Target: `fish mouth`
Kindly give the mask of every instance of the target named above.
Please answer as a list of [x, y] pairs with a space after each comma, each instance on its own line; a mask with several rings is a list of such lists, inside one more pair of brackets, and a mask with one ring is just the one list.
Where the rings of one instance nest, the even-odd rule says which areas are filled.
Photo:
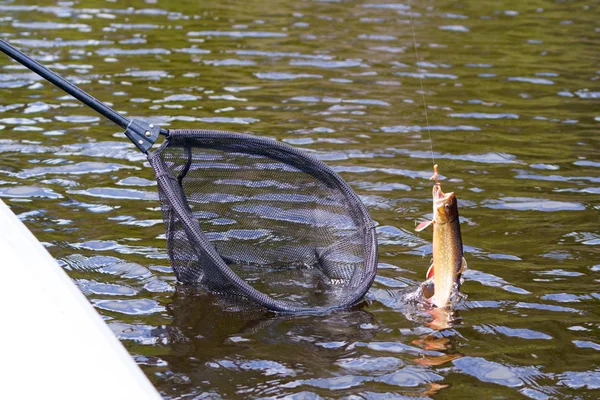
[[442, 207], [445, 204], [450, 202], [455, 196], [454, 192], [444, 193], [441, 188], [441, 185], [437, 184], [434, 186], [433, 193], [433, 198], [434, 204], [436, 208]]

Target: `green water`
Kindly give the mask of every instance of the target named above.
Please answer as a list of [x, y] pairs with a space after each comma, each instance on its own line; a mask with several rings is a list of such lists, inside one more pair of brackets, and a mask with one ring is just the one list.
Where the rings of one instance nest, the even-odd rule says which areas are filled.
[[[212, 296], [177, 286], [168, 262], [153, 173], [118, 128], [3, 56], [0, 70], [0, 196], [14, 210], [80, 286], [165, 398], [347, 398], [598, 398], [600, 386], [600, 253], [600, 167], [598, 133], [600, 126], [600, 16], [598, 2], [435, 1], [407, 3], [343, 1], [144, 1], [44, 1], [0, 2], [2, 37], [130, 117], [144, 117], [166, 128], [210, 128], [269, 136], [306, 150], [336, 169], [361, 197], [378, 225], [380, 270], [366, 302], [357, 309], [318, 317], [286, 317], [244, 312]], [[413, 233], [414, 223], [431, 213], [431, 154], [421, 92], [425, 98], [435, 161], [439, 164], [445, 191], [456, 191], [459, 203], [468, 269], [462, 291], [469, 297], [456, 308], [453, 323], [445, 330], [432, 329], [432, 317], [411, 314], [393, 294], [421, 282], [429, 265], [431, 232]], [[417, 66], [413, 43], [413, 27], [420, 61]]]

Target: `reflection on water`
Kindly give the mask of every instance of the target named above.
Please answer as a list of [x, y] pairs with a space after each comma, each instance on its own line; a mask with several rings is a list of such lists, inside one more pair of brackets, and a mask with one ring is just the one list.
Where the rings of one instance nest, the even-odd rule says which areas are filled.
[[[169, 128], [202, 128], [234, 130], [275, 138], [304, 149], [329, 164], [353, 186], [376, 220], [381, 256], [378, 276], [365, 302], [356, 309], [322, 316], [277, 316], [177, 285], [169, 265], [154, 178], [144, 158], [116, 127], [33, 74], [4, 58], [0, 71], [0, 194], [64, 267], [166, 398], [433, 398], [597, 398], [600, 385], [598, 215], [600, 186], [597, 131], [600, 126], [597, 5], [592, 3], [438, 1], [426, 4], [335, 1], [211, 2], [136, 0], [129, 3], [39, 1], [0, 1], [2, 36], [130, 117], [142, 117]], [[469, 266], [462, 288], [467, 295], [451, 312], [431, 310], [405, 300], [424, 278], [431, 252], [430, 235], [414, 233], [415, 222], [431, 216], [429, 131], [433, 140], [433, 155], [445, 172], [445, 187], [459, 193], [465, 251]], [[216, 185], [280, 185], [286, 182], [236, 181]], [[424, 121], [420, 79], [426, 96], [430, 128]], [[416, 61], [413, 49], [411, 18], [421, 59]], [[228, 224], [206, 213], [213, 224]]]

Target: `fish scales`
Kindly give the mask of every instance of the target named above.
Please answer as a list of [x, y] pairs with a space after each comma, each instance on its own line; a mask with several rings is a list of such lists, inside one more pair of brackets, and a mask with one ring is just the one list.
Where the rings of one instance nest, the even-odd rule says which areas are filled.
[[432, 190], [433, 208], [433, 220], [420, 223], [415, 230], [420, 231], [433, 224], [433, 262], [427, 273], [427, 278], [433, 278], [433, 294], [428, 300], [437, 307], [445, 307], [449, 305], [454, 290], [460, 288], [461, 275], [465, 271], [467, 266], [463, 256], [463, 248], [458, 209], [457, 199], [453, 192], [443, 193], [438, 177], [437, 165], [434, 165], [434, 174], [431, 179], [436, 181]]

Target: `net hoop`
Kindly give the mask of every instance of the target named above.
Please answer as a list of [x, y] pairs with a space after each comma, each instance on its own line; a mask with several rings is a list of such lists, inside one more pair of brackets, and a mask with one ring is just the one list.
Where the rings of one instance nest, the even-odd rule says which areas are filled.
[[[272, 139], [231, 132], [207, 130], [170, 130], [167, 139], [158, 149], [148, 154], [148, 160], [155, 173], [162, 205], [166, 228], [170, 261], [173, 266], [175, 254], [169, 243], [172, 221], [181, 223], [189, 242], [202, 247], [203, 258], [208, 260], [237, 291], [243, 297], [247, 298], [272, 311], [292, 313], [314, 313], [326, 312], [350, 307], [359, 302], [372, 284], [377, 271], [377, 244], [375, 226], [366, 208], [351, 188], [335, 171], [319, 160], [303, 151]], [[265, 156], [291, 166], [322, 181], [328, 186], [342, 193], [355, 212], [352, 217], [360, 231], [364, 248], [364, 268], [352, 284], [352, 290], [339, 303], [332, 306], [318, 306], [312, 307], [300, 306], [292, 301], [276, 299], [258, 290], [235, 273], [227, 264], [203, 231], [198, 220], [193, 214], [185, 196], [183, 178], [174, 176], [163, 156], [163, 152], [171, 146], [187, 148], [196, 148], [215, 149], [231, 152]], [[164, 213], [166, 207], [170, 213], [167, 219]]]

